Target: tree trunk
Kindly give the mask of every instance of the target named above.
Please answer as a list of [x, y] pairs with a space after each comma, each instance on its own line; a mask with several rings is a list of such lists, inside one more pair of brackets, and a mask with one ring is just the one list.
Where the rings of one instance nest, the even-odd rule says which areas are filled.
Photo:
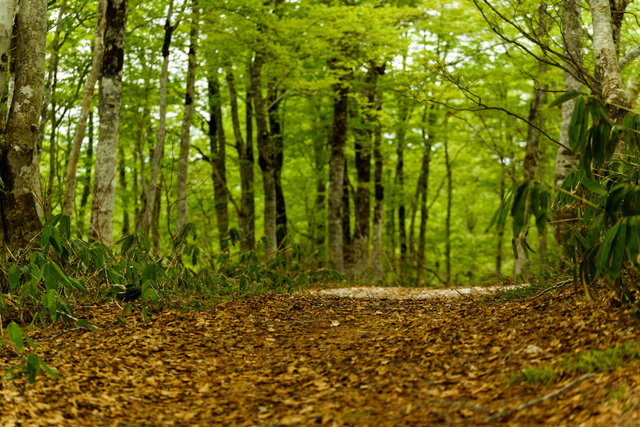
[[[432, 110], [427, 116], [427, 107], [425, 107], [421, 126], [421, 130], [424, 150], [421, 165], [421, 172], [418, 181], [416, 196], [421, 215], [419, 229], [417, 256], [418, 286], [422, 286], [424, 282], [425, 250], [426, 248], [426, 227], [429, 213], [427, 202], [431, 155], [431, 149], [434, 141], [435, 125], [435, 114]], [[411, 230], [413, 230], [415, 218], [415, 211], [418, 209], [414, 209], [411, 222]], [[429, 133], [424, 129], [427, 124], [427, 118], [428, 116]], [[412, 232], [410, 241], [413, 241]]]
[[157, 194], [158, 179], [161, 159], [164, 149], [166, 130], [166, 95], [171, 39], [176, 26], [171, 23], [173, 9], [173, 0], [170, 0], [166, 19], [164, 27], [165, 31], [162, 49], [163, 62], [160, 75], [159, 102], [159, 121], [157, 135], [156, 145], [154, 149], [153, 162], [151, 168], [151, 175], [147, 191], [147, 201], [142, 222], [142, 229], [144, 233], [149, 234], [152, 218], [152, 212]]
[[369, 254], [369, 244], [371, 209], [370, 195], [371, 191], [371, 170], [372, 128], [375, 118], [371, 111], [375, 108], [374, 103], [378, 77], [377, 67], [371, 64], [366, 80], [366, 85], [361, 94], [366, 103], [362, 108], [359, 122], [354, 130], [355, 152], [355, 161], [358, 183], [354, 199], [355, 211], [355, 226], [353, 240], [353, 247], [354, 257], [352, 271], [353, 276], [362, 276], [368, 268]]
[[[63, 19], [66, 8], [66, 0], [62, 0], [55, 29], [52, 45], [52, 52], [50, 56], [48, 75], [45, 87], [45, 92], [41, 115], [37, 144], [34, 154], [32, 170], [32, 188], [37, 202], [41, 202], [43, 198], [40, 171], [41, 152], [45, 135], [46, 127], [49, 117], [48, 111], [52, 96], [55, 91], [59, 50], [59, 41], [62, 28]], [[51, 215], [52, 180], [50, 171], [50, 178], [46, 208], [46, 215], [43, 214], [43, 203], [37, 203], [37, 208], [40, 219], [50, 219]], [[53, 106], [51, 114], [52, 120], [52, 128], [55, 127], [55, 106]], [[54, 145], [55, 140], [51, 139]]]
[[67, 167], [66, 181], [62, 212], [64, 215], [73, 216], [73, 207], [75, 194], [77, 167], [82, 144], [86, 131], [87, 121], [91, 108], [91, 104], [94, 94], [95, 85], [100, 73], [100, 66], [104, 51], [104, 45], [103, 40], [104, 36], [105, 24], [104, 13], [106, 5], [106, 0], [99, 0], [96, 21], [94, 43], [94, 54], [92, 62], [92, 66], [90, 74], [86, 82], [80, 112]]
[[[16, 18], [11, 35], [10, 46], [11, 58], [9, 66], [9, 73], [7, 87], [7, 108], [5, 121], [8, 122], [10, 112], [13, 101], [13, 97], [15, 85], [16, 73], [16, 62], [17, 61], [13, 60], [17, 47], [18, 34], [17, 33], [18, 29], [17, 18], [17, 7], [16, 10]], [[6, 129], [6, 123], [5, 124]]]
[[253, 183], [253, 169], [254, 163], [252, 141], [252, 126], [251, 101], [250, 92], [247, 90], [246, 103], [246, 143], [243, 139], [240, 125], [237, 101], [237, 93], [233, 71], [230, 67], [226, 72], [226, 79], [230, 97], [231, 112], [234, 135], [236, 142], [236, 149], [238, 153], [239, 164], [241, 183], [241, 203], [238, 221], [241, 232], [241, 236], [240, 247], [242, 251], [246, 251], [253, 250], [255, 243], [255, 207]]
[[129, 210], [130, 206], [128, 202], [127, 191], [126, 171], [125, 164], [125, 156], [123, 146], [119, 146], [119, 169], [120, 189], [121, 191], [120, 195], [122, 206], [123, 213], [123, 217], [122, 236], [130, 234], [129, 214]]
[[[580, 91], [584, 87], [577, 77], [582, 75], [583, 58], [582, 53], [582, 29], [581, 8], [579, 0], [563, 0], [563, 30], [564, 54], [572, 60], [565, 62], [564, 91]], [[571, 171], [577, 168], [578, 160], [574, 153], [569, 149], [569, 143], [568, 132], [575, 101], [571, 100], [562, 105], [562, 117], [559, 141], [562, 145], [558, 147], [555, 166], [555, 187], [559, 189]], [[561, 209], [554, 208], [554, 231], [557, 243], [562, 244], [563, 238], [573, 221], [577, 216], [574, 207], [566, 207]]]
[[[374, 174], [375, 198], [372, 240], [372, 260], [373, 282], [380, 282], [384, 277], [384, 273], [381, 256], [382, 254], [382, 230], [384, 202], [384, 189], [382, 180], [383, 168], [383, 162], [381, 150], [381, 142], [382, 138], [379, 114], [376, 114], [376, 124], [374, 134], [374, 150], [373, 150], [375, 166]], [[381, 112], [382, 106], [382, 91], [377, 89], [376, 104], [375, 108], [377, 113]]]
[[[49, 144], [49, 176], [47, 188], [47, 195], [44, 207], [44, 219], [47, 221], [51, 219], [52, 215], [53, 189], [55, 183], [56, 165], [57, 125], [62, 120], [62, 116], [57, 122], [55, 117], [56, 107], [55, 99], [53, 99], [51, 103], [51, 130]], [[37, 171], [32, 173], [40, 178], [39, 168], [40, 156], [34, 153], [34, 159], [38, 158], [38, 163], [33, 165], [33, 168], [37, 169]], [[55, 94], [56, 85], [57, 81], [56, 74], [53, 75], [54, 81], [51, 87], [51, 91]], [[36, 153], [38, 150], [38, 145], [36, 145]]]
[[208, 80], [209, 100], [211, 113], [209, 123], [209, 134], [211, 157], [212, 173], [212, 177], [214, 185], [214, 196], [220, 246], [222, 253], [228, 250], [227, 238], [228, 228], [228, 200], [226, 176], [226, 139], [223, 126], [219, 82], [216, 70]]
[[[524, 160], [524, 179], [528, 181], [532, 181], [536, 179], [536, 174], [538, 170], [540, 133], [538, 129], [542, 127], [541, 111], [546, 101], [547, 84], [543, 84], [538, 87], [534, 87], [529, 110], [526, 145], [526, 152]], [[526, 267], [527, 253], [523, 245], [518, 236], [513, 236], [515, 245], [519, 246], [515, 253], [519, 256], [514, 260], [514, 276], [517, 276], [523, 272]], [[546, 29], [546, 2], [542, 1], [539, 8], [539, 27], [538, 32], [544, 36]], [[538, 234], [538, 239], [540, 243], [540, 255], [541, 267], [544, 263], [542, 248], [546, 247], [545, 233]], [[538, 63], [538, 80], [543, 79], [546, 68], [546, 64], [540, 60]]]
[[[501, 277], [502, 264], [503, 254], [502, 256], [503, 244], [504, 228], [504, 224], [502, 224], [497, 227], [497, 242], [496, 265], [496, 275]], [[504, 200], [505, 192], [505, 177], [503, 172], [501, 176], [500, 187], [500, 200], [501, 204]]]
[[287, 230], [287, 223], [286, 206], [281, 182], [281, 178], [283, 163], [283, 141], [282, 126], [280, 116], [280, 103], [277, 90], [273, 90], [268, 102], [270, 106], [269, 115], [270, 134], [272, 151], [272, 155], [276, 195], [276, 229], [277, 245], [279, 250], [283, 250], [286, 244]]
[[452, 192], [452, 167], [449, 155], [448, 132], [447, 126], [448, 122], [447, 118], [445, 116], [444, 131], [444, 146], [446, 171], [447, 189], [447, 208], [445, 226], [445, 280], [447, 285], [451, 285], [451, 226], [450, 228], [451, 218]]
[[[328, 216], [328, 231], [327, 235], [328, 245], [328, 258], [338, 272], [344, 273], [343, 230], [343, 198], [346, 169], [345, 153], [348, 128], [348, 99], [349, 89], [344, 76], [339, 76], [339, 80], [334, 86], [335, 93], [333, 103], [333, 125], [329, 143], [331, 149], [329, 177]], [[330, 67], [336, 71], [335, 67], [330, 63]], [[337, 70], [339, 72], [344, 72], [343, 68]]]
[[86, 221], [84, 210], [88, 200], [91, 190], [91, 174], [93, 162], [94, 129], [93, 114], [90, 109], [88, 117], [88, 144], [85, 161], [85, 169], [84, 186], [80, 204], [79, 217], [75, 220], [80, 232], [80, 239], [84, 234], [84, 225]]
[[176, 235], [188, 221], [188, 195], [187, 188], [188, 168], [190, 145], [190, 133], [193, 115], [195, 108], [195, 87], [197, 60], [196, 52], [199, 34], [199, 28], [200, 10], [197, 0], [193, 0], [192, 5], [192, 18], [190, 34], [190, 47], [188, 57], [188, 64], [186, 88], [185, 104], [181, 130], [180, 149], [176, 190], [177, 198]]
[[342, 218], [342, 234], [344, 265], [344, 270], [348, 272], [353, 264], [353, 241], [351, 231], [351, 222], [350, 197], [353, 193], [348, 174], [348, 170], [346, 158], [345, 157], [344, 166], [343, 184], [342, 203], [343, 207]]
[[277, 205], [276, 182], [274, 170], [274, 156], [273, 141], [269, 134], [267, 123], [265, 100], [262, 93], [261, 74], [264, 61], [264, 55], [258, 52], [253, 62], [250, 73], [251, 79], [252, 96], [254, 103], [258, 136], [257, 137], [259, 157], [259, 165], [261, 169], [263, 177], [264, 203], [264, 234], [270, 241], [265, 243], [266, 256], [269, 256], [277, 250], [276, 224], [277, 216]]
[[11, 65], [15, 64], [15, 88], [12, 101], [8, 106], [8, 117], [5, 132], [0, 134], [0, 146], [2, 150], [2, 156], [0, 160], [0, 176], [4, 186], [0, 196], [1, 218], [0, 241], [12, 249], [23, 248], [34, 244], [33, 240], [43, 228], [36, 209], [36, 202], [31, 189], [31, 166], [37, 142], [37, 126], [43, 99], [46, 50], [47, 15], [47, 3], [43, 0], [22, 0], [16, 22], [16, 48], [11, 58]]
[[314, 139], [314, 163], [316, 175], [316, 195], [312, 215], [313, 218], [311, 231], [314, 237], [314, 243], [319, 255], [315, 258], [319, 261], [318, 267], [322, 267], [322, 262], [326, 260], [326, 220], [327, 216], [326, 207], [326, 178], [324, 168], [326, 161], [325, 140], [316, 136]]
[[127, 16], [127, 0], [107, 0], [106, 13], [106, 25], [104, 41], [105, 47], [101, 69], [102, 75], [99, 92], [100, 99], [99, 106], [100, 123], [99, 130], [99, 141], [97, 146], [91, 219], [90, 241], [99, 241], [108, 246], [112, 245], [117, 163], [122, 82]]
[[401, 275], [404, 274], [406, 264], [407, 250], [406, 219], [405, 199], [404, 190], [404, 150], [406, 131], [406, 127], [409, 115], [409, 110], [404, 99], [401, 100], [399, 122], [396, 136], [397, 144], [397, 153], [396, 175], [395, 179], [396, 183], [398, 203], [398, 224], [400, 252], [400, 268]]

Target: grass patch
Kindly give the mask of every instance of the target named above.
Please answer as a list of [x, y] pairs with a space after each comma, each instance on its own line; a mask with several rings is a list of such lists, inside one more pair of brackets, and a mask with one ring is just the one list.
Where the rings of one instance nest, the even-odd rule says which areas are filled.
[[525, 368], [518, 374], [511, 377], [510, 384], [541, 384], [548, 386], [558, 381], [563, 378], [573, 376], [577, 374], [585, 374], [595, 372], [612, 372], [630, 362], [640, 359], [640, 344], [634, 341], [628, 341], [611, 348], [603, 350], [590, 350], [586, 352], [578, 353], [570, 353], [560, 356], [549, 363], [539, 368]]

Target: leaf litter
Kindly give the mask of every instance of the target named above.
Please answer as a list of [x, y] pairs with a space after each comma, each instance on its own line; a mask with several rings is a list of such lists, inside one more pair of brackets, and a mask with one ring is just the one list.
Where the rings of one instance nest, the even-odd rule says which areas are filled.
[[[118, 322], [121, 311], [115, 304], [76, 311], [102, 328], [90, 331], [74, 330], [37, 345], [46, 362], [63, 377], [62, 381], [43, 377], [29, 387], [24, 378], [0, 382], [0, 425], [147, 426], [200, 426], [223, 425], [253, 426], [300, 425], [339, 426], [422, 426], [455, 424], [521, 426], [556, 426], [635, 425], [640, 416], [640, 364], [632, 361], [615, 372], [566, 377], [551, 386], [514, 384], [509, 380], [526, 367], [541, 366], [564, 354], [607, 348], [639, 337], [630, 311], [591, 304], [567, 289], [559, 294], [525, 302], [491, 303], [482, 295], [424, 299], [388, 298], [353, 298], [322, 294], [270, 294], [247, 300], [222, 303], [210, 312], [161, 311], [145, 324], [132, 314], [122, 326]], [[0, 354], [5, 368], [19, 361], [7, 344]], [[33, 331], [35, 339], [54, 336], [59, 330]]]

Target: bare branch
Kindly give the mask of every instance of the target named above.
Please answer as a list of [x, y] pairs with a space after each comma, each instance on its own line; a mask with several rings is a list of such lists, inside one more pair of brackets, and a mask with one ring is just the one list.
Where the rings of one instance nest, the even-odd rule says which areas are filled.
[[639, 45], [627, 52], [625, 56], [619, 60], [619, 66], [620, 70], [624, 69], [626, 67], [632, 62], [639, 56], [640, 56], [640, 45]]

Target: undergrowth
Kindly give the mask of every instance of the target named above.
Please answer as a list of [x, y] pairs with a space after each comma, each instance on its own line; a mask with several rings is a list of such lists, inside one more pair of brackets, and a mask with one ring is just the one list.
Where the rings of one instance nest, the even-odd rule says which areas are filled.
[[517, 384], [524, 383], [529, 385], [540, 384], [548, 386], [564, 378], [573, 376], [577, 374], [586, 374], [595, 372], [610, 373], [633, 361], [640, 359], [640, 343], [633, 341], [628, 341], [605, 350], [591, 350], [579, 353], [570, 353], [563, 355], [540, 367], [529, 367], [524, 369], [510, 378], [510, 384]]
[[[124, 315], [137, 311], [145, 322], [155, 310], [166, 307], [188, 310], [207, 309], [216, 302], [247, 297], [266, 292], [300, 292], [315, 282], [341, 281], [345, 278], [331, 269], [309, 269], [309, 259], [304, 257], [298, 245], [280, 251], [265, 260], [259, 260], [256, 252], [223, 253], [216, 257], [204, 255], [196, 243], [197, 231], [192, 223], [187, 223], [173, 239], [173, 252], [166, 254], [153, 254], [148, 237], [140, 232], [126, 236], [115, 243], [114, 250], [100, 243], [89, 243], [71, 236], [71, 223], [68, 216], [57, 215], [45, 224], [39, 242], [39, 247], [9, 253], [0, 263], [0, 322], [3, 328], [0, 349], [6, 340], [13, 344], [12, 351], [20, 356], [20, 364], [9, 369], [4, 376], [9, 379], [27, 375], [30, 384], [34, 382], [37, 374], [43, 369], [51, 376], [57, 377], [38, 355], [36, 346], [19, 325], [27, 326], [32, 331], [37, 322], [47, 329], [55, 324], [90, 329], [96, 326], [74, 316], [74, 307], [96, 304], [117, 300], [122, 304]], [[228, 242], [233, 246], [239, 239], [238, 231], [231, 229]]]

